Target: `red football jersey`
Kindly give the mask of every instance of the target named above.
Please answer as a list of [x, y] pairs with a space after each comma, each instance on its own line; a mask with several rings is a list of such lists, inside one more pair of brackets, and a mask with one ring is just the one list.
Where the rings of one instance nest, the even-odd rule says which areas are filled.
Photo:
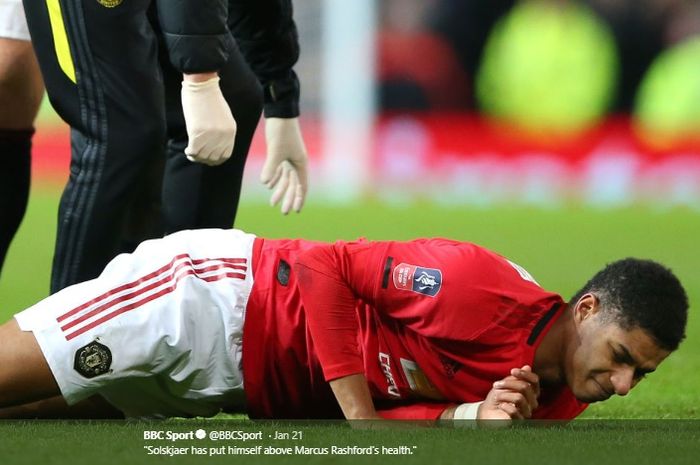
[[[435, 419], [449, 405], [483, 400], [496, 380], [506, 377], [512, 368], [533, 364], [535, 348], [566, 306], [559, 295], [543, 290], [524, 269], [493, 252], [473, 244], [443, 239], [422, 239], [406, 242], [339, 242], [332, 245], [299, 240], [256, 240], [254, 255], [254, 284], [247, 309], [243, 342], [243, 370], [250, 417], [301, 418], [343, 418], [327, 381], [352, 374], [364, 373], [380, 414], [386, 418]], [[579, 403], [567, 387], [543, 390], [533, 418], [570, 419], [581, 413], [587, 404]]]

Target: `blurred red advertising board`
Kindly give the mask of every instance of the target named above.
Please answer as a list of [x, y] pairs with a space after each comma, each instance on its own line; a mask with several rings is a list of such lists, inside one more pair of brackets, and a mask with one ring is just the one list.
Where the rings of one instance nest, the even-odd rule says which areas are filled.
[[411, 116], [401, 115], [384, 117], [377, 126], [372, 173], [372, 190], [382, 197], [398, 200], [420, 197], [443, 203], [486, 205], [505, 202], [550, 206], [573, 202], [602, 206], [616, 206], [638, 203], [700, 207], [700, 146], [688, 141], [665, 145], [664, 149], [654, 148], [643, 140], [627, 118], [615, 118], [576, 136], [533, 135], [475, 117], [458, 114]]
[[[613, 118], [576, 136], [533, 135], [470, 115], [437, 113], [413, 115], [384, 115], [375, 126], [371, 154], [363, 171], [368, 175], [362, 191], [388, 201], [402, 203], [417, 200], [428, 200], [446, 204], [467, 204], [479, 206], [508, 203], [550, 207], [573, 203], [607, 207], [641, 204], [668, 206], [682, 205], [700, 209], [700, 144], [686, 141], [655, 148], [645, 142], [626, 117]], [[61, 125], [39, 129], [35, 137], [33, 163], [34, 177], [39, 182], [64, 183], [68, 175], [69, 157], [68, 127]], [[321, 121], [307, 118], [301, 122], [312, 165], [312, 195], [324, 196], [323, 189], [332, 189], [333, 180], [323, 179], [323, 135]], [[257, 180], [265, 152], [263, 128], [261, 124], [252, 145], [245, 176], [244, 199], [258, 199], [269, 195]]]

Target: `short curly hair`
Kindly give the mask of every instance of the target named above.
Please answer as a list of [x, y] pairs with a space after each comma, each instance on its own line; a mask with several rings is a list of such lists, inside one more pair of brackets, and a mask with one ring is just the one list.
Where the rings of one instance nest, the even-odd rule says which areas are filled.
[[574, 296], [570, 302], [573, 306], [584, 294], [591, 293], [598, 298], [603, 311], [623, 328], [628, 330], [637, 327], [647, 331], [654, 339], [658, 346], [669, 351], [676, 350], [685, 336], [688, 308], [688, 299], [685, 291], [679, 280], [670, 269], [654, 261], [634, 258], [626, 258], [609, 264], [590, 279]]

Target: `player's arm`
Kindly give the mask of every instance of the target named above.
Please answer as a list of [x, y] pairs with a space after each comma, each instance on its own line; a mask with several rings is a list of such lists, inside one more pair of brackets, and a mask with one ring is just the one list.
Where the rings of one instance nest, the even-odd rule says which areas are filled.
[[188, 136], [188, 145], [184, 152], [190, 160], [210, 165], [217, 165], [227, 160], [232, 154], [236, 131], [236, 123], [220, 89], [218, 71], [228, 60], [230, 51], [236, 46], [227, 26], [228, 9], [227, 0], [158, 0], [158, 17], [170, 60], [175, 68], [184, 74], [181, 95], [183, 112]]
[[281, 201], [281, 211], [285, 214], [292, 210], [301, 211], [308, 187], [307, 153], [298, 121], [300, 89], [299, 82], [293, 68], [300, 54], [297, 30], [294, 20], [291, 0], [237, 0], [230, 2], [229, 13], [231, 30], [244, 56], [262, 85], [264, 100], [265, 132], [267, 147], [267, 157], [260, 176], [261, 182], [273, 191], [270, 204], [276, 204]]
[[358, 297], [369, 292], [366, 287], [372, 284], [362, 279], [360, 263], [367, 265], [374, 255], [377, 246], [365, 243], [351, 246], [352, 250], [349, 254], [345, 246], [322, 246], [316, 247], [302, 254], [295, 265], [295, 271], [298, 277], [298, 284], [315, 350], [321, 364], [325, 378], [329, 383], [344, 414], [347, 419], [357, 419], [378, 418], [372, 401], [367, 381], [364, 375], [363, 357], [357, 339], [360, 330], [355, 309]]
[[380, 417], [375, 409], [371, 396], [366, 378], [363, 374], [354, 374], [333, 380], [329, 383], [346, 419], [380, 419]]
[[458, 405], [447, 403], [423, 402], [412, 402], [412, 403], [397, 405], [385, 405], [378, 407], [377, 413], [381, 418], [389, 420], [424, 420], [433, 421], [442, 419], [445, 412], [451, 411]]
[[479, 402], [449, 406], [441, 413], [440, 418], [444, 420], [509, 420], [516, 419], [520, 420], [530, 418], [537, 407], [540, 390], [539, 385], [539, 377], [527, 366], [512, 369], [510, 375], [494, 383], [491, 390], [483, 401]]
[[[351, 375], [363, 375], [364, 369], [362, 354], [358, 343], [359, 325], [356, 313], [356, 305], [358, 298], [371, 305], [379, 312], [426, 337], [466, 340], [492, 323], [492, 316], [487, 312], [465, 313], [465, 309], [478, 308], [492, 296], [487, 292], [491, 279], [498, 281], [502, 265], [490, 254], [485, 254], [471, 245], [442, 240], [419, 240], [406, 243], [387, 242], [363, 243], [342, 243], [314, 248], [301, 255], [296, 265], [299, 286], [313, 342], [327, 381], [339, 380], [334, 386], [355, 386], [359, 379], [367, 383], [363, 376], [359, 376], [352, 381], [341, 379]], [[506, 383], [503, 388], [492, 391], [487, 407], [503, 406], [503, 413], [515, 416], [529, 417], [536, 401], [523, 382], [501, 380]], [[435, 285], [439, 287], [430, 292], [417, 288], [404, 285], [400, 278], [407, 265], [422, 265], [424, 270], [440, 272], [444, 281]], [[367, 402], [358, 400], [351, 394], [339, 401], [344, 411], [356, 411], [347, 399], [358, 402], [362, 409], [368, 409]], [[360, 394], [366, 392], [349, 389], [344, 392]], [[513, 410], [507, 405], [511, 400], [517, 407]]]
[[376, 413], [370, 406], [369, 388], [365, 379], [362, 353], [358, 342], [359, 326], [356, 311], [358, 298], [390, 317], [401, 321], [407, 326], [439, 336], [439, 330], [432, 331], [427, 321], [435, 321], [435, 310], [437, 299], [419, 293], [391, 290], [387, 284], [391, 270], [392, 261], [388, 254], [421, 262], [425, 257], [441, 254], [437, 247], [432, 247], [418, 241], [409, 243], [379, 242], [341, 243], [313, 248], [300, 256], [295, 266], [299, 287], [316, 353], [321, 364], [326, 380], [330, 382], [341, 407], [348, 418], [374, 417]]
[[485, 399], [479, 402], [458, 404], [427, 402], [415, 402], [396, 406], [382, 407], [378, 410], [379, 416], [385, 419], [400, 420], [505, 420], [529, 418], [537, 405], [537, 398], [539, 394], [539, 381], [537, 376], [531, 371], [529, 365], [518, 369], [512, 369], [510, 375], [496, 383]]

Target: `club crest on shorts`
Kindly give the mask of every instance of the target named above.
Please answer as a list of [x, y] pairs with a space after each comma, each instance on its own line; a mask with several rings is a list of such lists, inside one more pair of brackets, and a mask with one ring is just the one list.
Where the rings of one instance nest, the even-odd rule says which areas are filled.
[[74, 363], [74, 369], [83, 376], [87, 378], [92, 378], [107, 373], [110, 369], [112, 361], [112, 355], [110, 349], [106, 346], [96, 341], [93, 341], [77, 350]]
[[393, 283], [397, 289], [411, 291], [433, 297], [439, 292], [442, 282], [442, 275], [441, 271], [437, 269], [421, 267], [404, 263], [401, 263], [394, 268], [393, 275]]
[[98, 3], [103, 6], [107, 8], [113, 8], [118, 6], [124, 1], [122, 0], [97, 0]]

